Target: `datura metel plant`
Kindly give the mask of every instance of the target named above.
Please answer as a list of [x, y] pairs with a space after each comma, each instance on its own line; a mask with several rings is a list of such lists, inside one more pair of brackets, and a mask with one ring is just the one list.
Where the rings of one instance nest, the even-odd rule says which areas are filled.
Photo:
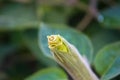
[[94, 73], [90, 67], [90, 66], [87, 61], [87, 59], [80, 54], [76, 48], [61, 36], [59, 35], [49, 35], [51, 36], [47, 36], [48, 40], [48, 45], [50, 49], [53, 56], [57, 62], [59, 64], [69, 73], [74, 80], [99, 80], [98, 78]]

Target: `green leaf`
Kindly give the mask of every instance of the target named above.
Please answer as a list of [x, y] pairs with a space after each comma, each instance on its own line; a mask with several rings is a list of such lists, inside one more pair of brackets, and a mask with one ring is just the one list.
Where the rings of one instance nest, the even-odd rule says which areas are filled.
[[120, 35], [119, 31], [117, 31], [109, 29], [102, 28], [100, 24], [99, 26], [99, 24], [94, 22], [95, 23], [90, 24], [89, 26], [85, 31], [85, 33], [89, 36], [91, 41], [92, 41], [94, 49], [94, 55], [92, 56], [95, 56], [98, 51], [103, 47], [106, 45], [120, 40], [119, 33]]
[[103, 77], [100, 79], [104, 80], [108, 80], [111, 79], [116, 76], [120, 74], [120, 42], [117, 42], [106, 46], [98, 52], [97, 56], [96, 56], [94, 64], [97, 72]]
[[65, 7], [61, 6], [63, 7], [55, 6], [48, 6], [50, 7], [42, 6], [40, 5], [37, 10], [38, 10], [38, 15], [41, 17], [42, 21], [49, 23], [67, 23], [68, 18], [70, 14], [71, 13], [73, 8], [71, 7], [72, 8], [68, 7], [70, 8]]
[[59, 24], [48, 24], [50, 25], [46, 24], [41, 24], [40, 29], [39, 36], [39, 40], [40, 46], [44, 54], [48, 56], [48, 57], [52, 57], [49, 49], [48, 48], [47, 37], [48, 35], [59, 34], [65, 38], [65, 39], [76, 47], [82, 55], [85, 55], [89, 60], [90, 62], [91, 60], [92, 55], [93, 51], [93, 48], [91, 43], [88, 37], [82, 33], [77, 31], [77, 30], [72, 29], [69, 27], [65, 25]]
[[42, 63], [47, 66], [57, 66], [56, 62], [53, 60], [45, 56], [41, 51], [38, 44], [38, 30], [35, 29], [26, 31], [22, 34], [23, 38], [23, 40], [26, 45], [36, 58]]
[[102, 11], [102, 15], [104, 16], [104, 19], [102, 23], [104, 27], [109, 28], [116, 29], [120, 29], [120, 6], [115, 6], [108, 9], [104, 9], [106, 10]]
[[41, 70], [29, 77], [24, 80], [68, 80], [67, 77], [67, 76], [64, 71], [59, 68], [49, 68]]
[[38, 0], [38, 5], [40, 5], [45, 6], [43, 5], [52, 6], [57, 6], [55, 5], [60, 6], [63, 5], [61, 6], [65, 6], [69, 4], [70, 4], [70, 1], [72, 3], [74, 1], [62, 0]]
[[38, 22], [37, 17], [35, 13], [35, 9], [34, 9], [33, 5], [29, 5], [17, 4], [18, 3], [14, 4], [9, 4], [11, 3], [7, 4], [0, 9], [0, 30], [17, 30], [15, 29], [19, 30], [23, 29], [21, 30], [28, 28], [36, 28], [38, 26]]

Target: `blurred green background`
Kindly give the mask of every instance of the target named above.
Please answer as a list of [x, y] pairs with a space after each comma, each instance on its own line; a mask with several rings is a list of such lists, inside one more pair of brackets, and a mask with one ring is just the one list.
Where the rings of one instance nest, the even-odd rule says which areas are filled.
[[95, 73], [103, 80], [120, 80], [120, 0], [0, 0], [0, 80], [72, 80], [72, 79], [63, 68], [60, 67], [54, 60], [47, 45], [47, 40], [46, 36], [53, 34], [60, 34], [71, 43], [76, 46], [80, 53], [88, 58], [90, 64]]

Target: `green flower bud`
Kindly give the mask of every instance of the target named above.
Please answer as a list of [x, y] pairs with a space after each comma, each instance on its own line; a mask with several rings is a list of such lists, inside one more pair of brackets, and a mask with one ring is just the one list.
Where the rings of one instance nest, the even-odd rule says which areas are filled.
[[86, 59], [82, 57], [75, 47], [69, 43], [69, 42], [59, 35], [50, 35], [52, 36], [47, 36], [48, 40], [48, 44], [51, 51], [56, 61], [64, 68], [65, 68], [65, 69], [71, 76], [74, 80], [99, 80], [96, 75], [92, 71]]

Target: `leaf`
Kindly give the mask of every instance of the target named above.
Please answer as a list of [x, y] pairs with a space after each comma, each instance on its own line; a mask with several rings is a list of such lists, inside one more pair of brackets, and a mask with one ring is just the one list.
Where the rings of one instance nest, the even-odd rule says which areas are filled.
[[94, 55], [92, 56], [95, 56], [100, 49], [106, 45], [120, 40], [119, 33], [120, 35], [119, 31], [117, 31], [109, 29], [102, 28], [100, 24], [99, 26], [99, 24], [94, 22], [95, 23], [90, 24], [89, 26], [85, 31], [85, 32], [89, 37], [92, 42], [94, 49]]
[[38, 7], [37, 12], [38, 10], [38, 16], [40, 16], [42, 20], [43, 21], [49, 23], [67, 23], [68, 18], [70, 14], [71, 13], [73, 8], [72, 7], [70, 8], [65, 7], [61, 6], [63, 7], [55, 6], [49, 6], [49, 7], [38, 5], [37, 9]]
[[87, 36], [82, 33], [70, 28], [65, 25], [59, 24], [51, 24], [47, 25], [49, 24], [44, 24], [42, 23], [40, 27], [39, 37], [39, 41], [41, 49], [45, 55], [49, 56], [47, 57], [52, 57], [49, 48], [48, 50], [47, 36], [50, 35], [55, 34], [59, 34], [64, 37], [67, 41], [74, 45], [75, 45], [75, 46], [79, 51], [81, 54], [87, 56], [87, 57], [89, 60], [90, 61], [91, 61], [93, 50], [92, 44], [91, 43]]
[[64, 71], [59, 68], [48, 68], [41, 70], [29, 77], [24, 80], [68, 80], [67, 77], [67, 76]]
[[120, 29], [120, 6], [115, 6], [108, 9], [104, 9], [106, 10], [102, 11], [102, 15], [104, 16], [104, 19], [102, 23], [104, 26], [104, 27], [109, 28], [116, 29]]
[[0, 28], [1, 32], [3, 30], [16, 30], [16, 29], [18, 30], [21, 29], [19, 30], [23, 29], [21, 30], [28, 28], [36, 28], [38, 26], [38, 22], [37, 18], [35, 14], [34, 7], [30, 5], [16, 4], [5, 4], [7, 5], [1, 8], [3, 9], [0, 9]]
[[[74, 4], [74, 0], [38, 0], [38, 4], [41, 5], [43, 5], [52, 6], [50, 5], [55, 6], [62, 6], [60, 5], [64, 6], [69, 5], [70, 6], [71, 4], [71, 7], [73, 2]], [[75, 0], [75, 1], [76, 1], [77, 0]]]
[[36, 30], [31, 30], [27, 31], [22, 34], [23, 38], [23, 42], [24, 41], [26, 45], [37, 59], [42, 63], [47, 66], [57, 66], [57, 63], [53, 60], [49, 58], [44, 55], [43, 54], [40, 49], [38, 43], [38, 30], [34, 29]]
[[120, 42], [117, 42], [106, 46], [98, 52], [97, 56], [96, 56], [94, 64], [97, 72], [103, 77], [100, 79], [104, 80], [108, 80], [111, 79], [116, 76], [120, 74]]

